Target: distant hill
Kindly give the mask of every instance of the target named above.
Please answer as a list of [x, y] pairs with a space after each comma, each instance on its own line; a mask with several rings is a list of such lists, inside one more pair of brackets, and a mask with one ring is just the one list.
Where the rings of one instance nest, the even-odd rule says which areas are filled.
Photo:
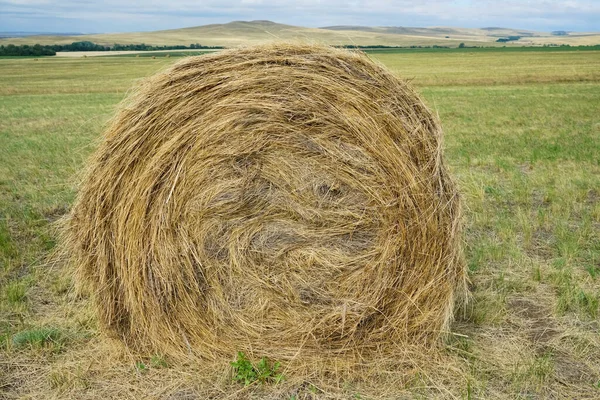
[[196, 43], [207, 46], [221, 46], [230, 47], [270, 42], [296, 40], [313, 43], [322, 43], [334, 45], [346, 45], [427, 46], [438, 45], [454, 47], [463, 42], [467, 45], [488, 46], [505, 44], [495, 42], [499, 38], [519, 35], [520, 39], [511, 41], [505, 45], [569, 44], [574, 45], [600, 44], [600, 33], [569, 33], [558, 36], [551, 33], [491, 27], [478, 29], [445, 27], [418, 28], [406, 27], [333, 26], [320, 28], [310, 28], [281, 24], [269, 21], [236, 21], [224, 24], [216, 24], [177, 29], [156, 31], [64, 36], [65, 35], [39, 35], [0, 39], [0, 44], [67, 44], [77, 41], [90, 41], [98, 44], [109, 45], [116, 43], [125, 44], [178, 45]]
[[380, 27], [352, 26], [331, 26], [320, 28], [323, 29], [341, 31], [355, 30], [360, 31], [407, 35], [430, 36], [435, 37], [453, 35], [479, 37], [491, 36], [498, 37], [513, 35], [528, 36], [542, 36], [546, 34], [541, 32], [537, 32], [520, 30], [503, 28], [466, 28], [444, 27], [430, 27], [426, 28], [412, 27], [396, 27], [392, 26]]
[[82, 35], [82, 33], [71, 32], [65, 33], [59, 33], [37, 32], [27, 32], [14, 31], [10, 32], [0, 32], [0, 38], [12, 38], [32, 36], [43, 36], [47, 35], [58, 36], [69, 36]]

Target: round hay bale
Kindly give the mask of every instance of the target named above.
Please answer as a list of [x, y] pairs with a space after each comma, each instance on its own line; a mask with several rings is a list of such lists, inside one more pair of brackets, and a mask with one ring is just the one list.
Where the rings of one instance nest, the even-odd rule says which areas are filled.
[[429, 346], [447, 329], [457, 295], [465, 291], [465, 274], [459, 236], [460, 206], [458, 194], [441, 159], [441, 127], [414, 90], [363, 54], [321, 46], [278, 44], [219, 52], [213, 55], [186, 58], [148, 80], [122, 105], [94, 155], [66, 225], [65, 247], [77, 268], [80, 283], [92, 291], [101, 324], [137, 349], [205, 358], [229, 357], [241, 350], [282, 360], [311, 355], [324, 358], [356, 352], [364, 355], [401, 342]]

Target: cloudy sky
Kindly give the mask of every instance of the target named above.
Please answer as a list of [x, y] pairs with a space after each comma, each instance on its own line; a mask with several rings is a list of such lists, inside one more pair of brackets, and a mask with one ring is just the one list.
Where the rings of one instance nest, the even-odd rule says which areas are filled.
[[248, 20], [265, 19], [288, 24], [315, 27], [334, 25], [406, 26], [505, 27], [538, 30], [600, 31], [600, 0], [500, 0], [424, 0], [420, 1], [398, 0], [225, 0], [196, 1], [192, 0], [106, 0], [102, 1], [84, 0], [0, 0], [0, 32], [18, 31], [39, 32], [111, 32], [144, 31], [177, 28], [215, 23], [224, 23], [236, 20]]

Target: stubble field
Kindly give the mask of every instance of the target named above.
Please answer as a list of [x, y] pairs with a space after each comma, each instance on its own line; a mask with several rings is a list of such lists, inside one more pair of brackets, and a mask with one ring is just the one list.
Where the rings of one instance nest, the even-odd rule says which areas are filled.
[[[508, 398], [599, 398], [600, 390], [600, 51], [481, 51], [375, 52], [370, 55], [413, 83], [440, 117], [445, 131], [445, 156], [463, 195], [466, 205], [464, 238], [473, 299], [465, 310], [458, 310], [451, 334], [441, 350], [450, 366], [438, 375], [415, 370], [411, 380], [394, 380], [394, 371], [381, 371], [360, 382], [338, 380], [336, 385], [324, 387], [317, 376], [314, 381], [294, 382], [292, 370], [282, 388], [272, 391], [279, 398]], [[57, 239], [53, 223], [68, 211], [75, 194], [76, 176], [95, 147], [105, 123], [134, 83], [174, 62], [176, 58], [157, 57], [29, 58], [0, 59], [0, 398], [223, 398], [263, 398], [271, 389], [258, 386], [243, 387], [231, 381], [231, 367], [225, 364], [209, 383], [194, 365], [170, 365], [168, 355], [134, 356], [100, 334], [86, 298], [74, 296], [68, 267], [47, 261]]]

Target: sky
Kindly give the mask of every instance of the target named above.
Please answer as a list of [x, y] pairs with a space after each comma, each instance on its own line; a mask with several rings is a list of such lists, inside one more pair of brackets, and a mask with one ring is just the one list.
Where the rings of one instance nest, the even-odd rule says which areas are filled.
[[339, 25], [390, 26], [425, 27], [436, 26], [446, 26], [476, 28], [483, 27], [504, 27], [543, 31], [561, 30], [585, 32], [600, 31], [600, 0], [501, 0], [424, 0], [420, 1], [362, 0], [212, 0], [205, 1], [191, 0], [106, 0], [102, 1], [82, 0], [0, 0], [0, 32], [69, 32], [92, 33], [144, 31], [171, 29], [240, 20], [269, 20], [280, 23], [311, 27]]

